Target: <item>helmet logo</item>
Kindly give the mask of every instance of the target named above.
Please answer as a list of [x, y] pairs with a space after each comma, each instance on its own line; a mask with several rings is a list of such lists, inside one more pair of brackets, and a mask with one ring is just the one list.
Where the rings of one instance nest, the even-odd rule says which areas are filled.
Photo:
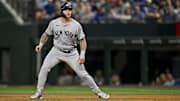
[[66, 2], [62, 5], [61, 9], [63, 10], [68, 9], [72, 10], [72, 6], [71, 2]]

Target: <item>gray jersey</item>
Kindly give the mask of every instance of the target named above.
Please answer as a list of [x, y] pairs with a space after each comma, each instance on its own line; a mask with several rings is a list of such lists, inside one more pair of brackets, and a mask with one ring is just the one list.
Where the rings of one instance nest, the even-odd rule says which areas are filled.
[[62, 22], [62, 18], [58, 18], [53, 20], [49, 23], [49, 24], [45, 32], [49, 35], [53, 35], [54, 37], [53, 42], [55, 47], [59, 48], [60, 49], [67, 50], [71, 50], [75, 47], [77, 46], [77, 42], [85, 37], [85, 35], [83, 31], [82, 27], [79, 22], [78, 22], [74, 19], [72, 18], [70, 23], [66, 23], [66, 24]]
[[[81, 26], [76, 20], [72, 19], [70, 23], [66, 24], [63, 23], [60, 17], [56, 19], [51, 21], [48, 27], [45, 32], [49, 35], [53, 35], [54, 37], [54, 47], [52, 47], [50, 51], [45, 58], [45, 59], [42, 65], [40, 72], [38, 76], [38, 82], [37, 87], [39, 94], [41, 94], [44, 88], [48, 73], [53, 67], [59, 63], [64, 62], [66, 63], [74, 70], [81, 80], [91, 88], [93, 92], [97, 94], [100, 92], [102, 92], [96, 84], [92, 77], [89, 75], [85, 68], [84, 64], [80, 64], [79, 62], [80, 56], [77, 49], [75, 49], [73, 48], [77, 45], [77, 41], [80, 40], [85, 37], [84, 33]], [[37, 97], [37, 93], [34, 95], [35, 97], [32, 96], [31, 98], [35, 98]], [[73, 51], [71, 50], [74, 49]]]

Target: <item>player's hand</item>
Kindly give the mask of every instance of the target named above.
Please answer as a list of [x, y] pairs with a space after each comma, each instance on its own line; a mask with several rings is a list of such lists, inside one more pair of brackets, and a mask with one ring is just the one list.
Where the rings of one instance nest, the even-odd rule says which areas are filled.
[[38, 44], [35, 48], [36, 53], [37, 52], [40, 52], [43, 46], [42, 44]]
[[85, 62], [85, 58], [80, 57], [79, 59], [79, 63], [82, 64], [86, 63]]
[[85, 62], [85, 51], [83, 49], [80, 54], [79, 61], [80, 64], [84, 64]]

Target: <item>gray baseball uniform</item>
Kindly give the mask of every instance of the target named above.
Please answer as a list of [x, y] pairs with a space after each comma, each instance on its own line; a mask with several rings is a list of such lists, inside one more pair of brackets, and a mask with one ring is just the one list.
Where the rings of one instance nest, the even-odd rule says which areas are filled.
[[72, 18], [70, 23], [64, 24], [66, 23], [63, 23], [61, 18], [58, 18], [51, 21], [45, 32], [49, 35], [53, 35], [54, 36], [53, 43], [54, 45], [46, 57], [41, 68], [38, 78], [38, 83], [37, 87], [38, 89], [43, 91], [44, 87], [47, 77], [49, 71], [57, 64], [63, 61], [64, 62], [65, 62], [74, 70], [84, 83], [88, 85], [92, 90], [92, 91], [96, 93], [100, 91], [99, 87], [96, 84], [93, 79], [87, 72], [85, 69], [84, 64], [79, 64], [78, 59], [79, 61], [79, 54], [76, 48], [78, 40], [84, 39], [85, 35], [80, 24], [75, 20]]

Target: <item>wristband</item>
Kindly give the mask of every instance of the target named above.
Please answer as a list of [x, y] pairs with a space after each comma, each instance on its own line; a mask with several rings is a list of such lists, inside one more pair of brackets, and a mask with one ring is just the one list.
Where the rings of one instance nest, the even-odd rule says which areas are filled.
[[38, 44], [41, 46], [43, 46], [43, 43], [41, 42]]
[[80, 56], [81, 58], [85, 58], [85, 51], [83, 50], [81, 50]]

